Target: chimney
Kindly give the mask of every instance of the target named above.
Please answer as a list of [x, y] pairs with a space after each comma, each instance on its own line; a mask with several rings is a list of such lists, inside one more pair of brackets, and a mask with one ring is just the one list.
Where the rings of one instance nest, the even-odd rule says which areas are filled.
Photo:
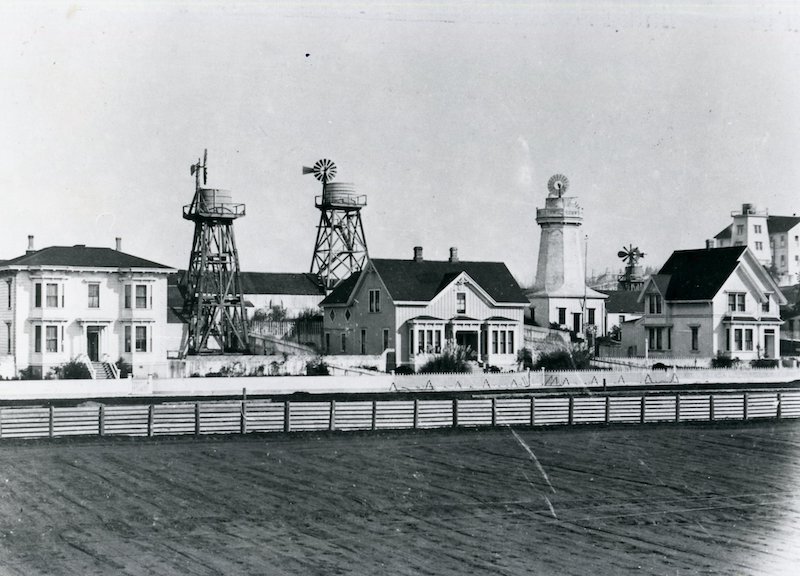
[[423, 260], [423, 248], [420, 246], [415, 246], [414, 249], [414, 261], [417, 262], [422, 262]]
[[458, 251], [457, 247], [450, 247], [450, 252], [449, 261], [452, 262], [457, 262], [459, 261], [458, 256]]
[[116, 251], [122, 251], [122, 239], [121, 237], [117, 237], [115, 238], [116, 244]]
[[713, 249], [716, 247], [715, 244], [715, 239], [707, 239], [706, 242], [706, 249]]
[[34, 235], [28, 235], [28, 247], [26, 253], [27, 254], [31, 254], [35, 252], [34, 243]]

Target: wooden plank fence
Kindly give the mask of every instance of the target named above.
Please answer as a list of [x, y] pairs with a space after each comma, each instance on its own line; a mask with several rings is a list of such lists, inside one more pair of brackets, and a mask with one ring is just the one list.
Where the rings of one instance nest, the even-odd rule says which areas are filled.
[[667, 422], [734, 421], [765, 419], [800, 418], [800, 391], [753, 391], [699, 392], [626, 396], [604, 395], [580, 396], [537, 396], [510, 398], [461, 399], [434, 400], [288, 401], [259, 400], [186, 402], [139, 405], [56, 407], [0, 407], [0, 438], [47, 438], [70, 436], [139, 436], [237, 434], [260, 432], [329, 431], [509, 426], [547, 426], [593, 424], [633, 424]]

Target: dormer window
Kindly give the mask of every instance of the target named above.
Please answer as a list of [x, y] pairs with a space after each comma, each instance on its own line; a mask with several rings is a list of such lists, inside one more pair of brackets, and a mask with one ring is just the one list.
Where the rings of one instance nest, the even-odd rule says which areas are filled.
[[745, 293], [728, 293], [728, 312], [743, 312], [746, 310], [745, 303]]
[[652, 293], [648, 295], [648, 312], [651, 314], [662, 314], [662, 299], [660, 294]]
[[770, 311], [770, 299], [768, 295], [766, 301], [762, 303], [762, 312], [765, 313], [769, 313]]

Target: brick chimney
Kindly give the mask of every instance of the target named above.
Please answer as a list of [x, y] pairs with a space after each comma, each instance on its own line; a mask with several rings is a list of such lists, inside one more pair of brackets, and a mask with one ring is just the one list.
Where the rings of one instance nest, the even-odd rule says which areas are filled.
[[27, 254], [31, 254], [35, 252], [36, 251], [34, 247], [34, 235], [28, 235], [28, 247], [26, 253]]
[[422, 262], [423, 260], [423, 247], [419, 246], [415, 246], [414, 249], [414, 261], [417, 262]]
[[717, 246], [716, 245], [715, 239], [707, 239], [706, 242], [706, 249], [713, 249]]
[[121, 237], [117, 237], [115, 238], [116, 246], [116, 251], [122, 251], [122, 239]]
[[450, 247], [450, 251], [449, 262], [457, 262], [459, 261], [458, 256], [458, 251], [457, 247]]

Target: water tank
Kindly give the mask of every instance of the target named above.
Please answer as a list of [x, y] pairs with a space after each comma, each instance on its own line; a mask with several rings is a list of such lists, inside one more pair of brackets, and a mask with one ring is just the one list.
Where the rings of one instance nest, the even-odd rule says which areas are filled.
[[336, 182], [324, 183], [322, 199], [322, 203], [327, 205], [352, 206], [361, 206], [365, 204], [365, 195], [359, 196], [356, 192], [354, 183]]
[[756, 210], [756, 208], [754, 204], [750, 203], [745, 203], [743, 204], [742, 205], [742, 213], [745, 215], [754, 214]]
[[220, 207], [227, 204], [232, 204], [232, 198], [230, 190], [214, 189], [200, 189], [200, 198], [204, 208], [210, 210], [216, 207]]

